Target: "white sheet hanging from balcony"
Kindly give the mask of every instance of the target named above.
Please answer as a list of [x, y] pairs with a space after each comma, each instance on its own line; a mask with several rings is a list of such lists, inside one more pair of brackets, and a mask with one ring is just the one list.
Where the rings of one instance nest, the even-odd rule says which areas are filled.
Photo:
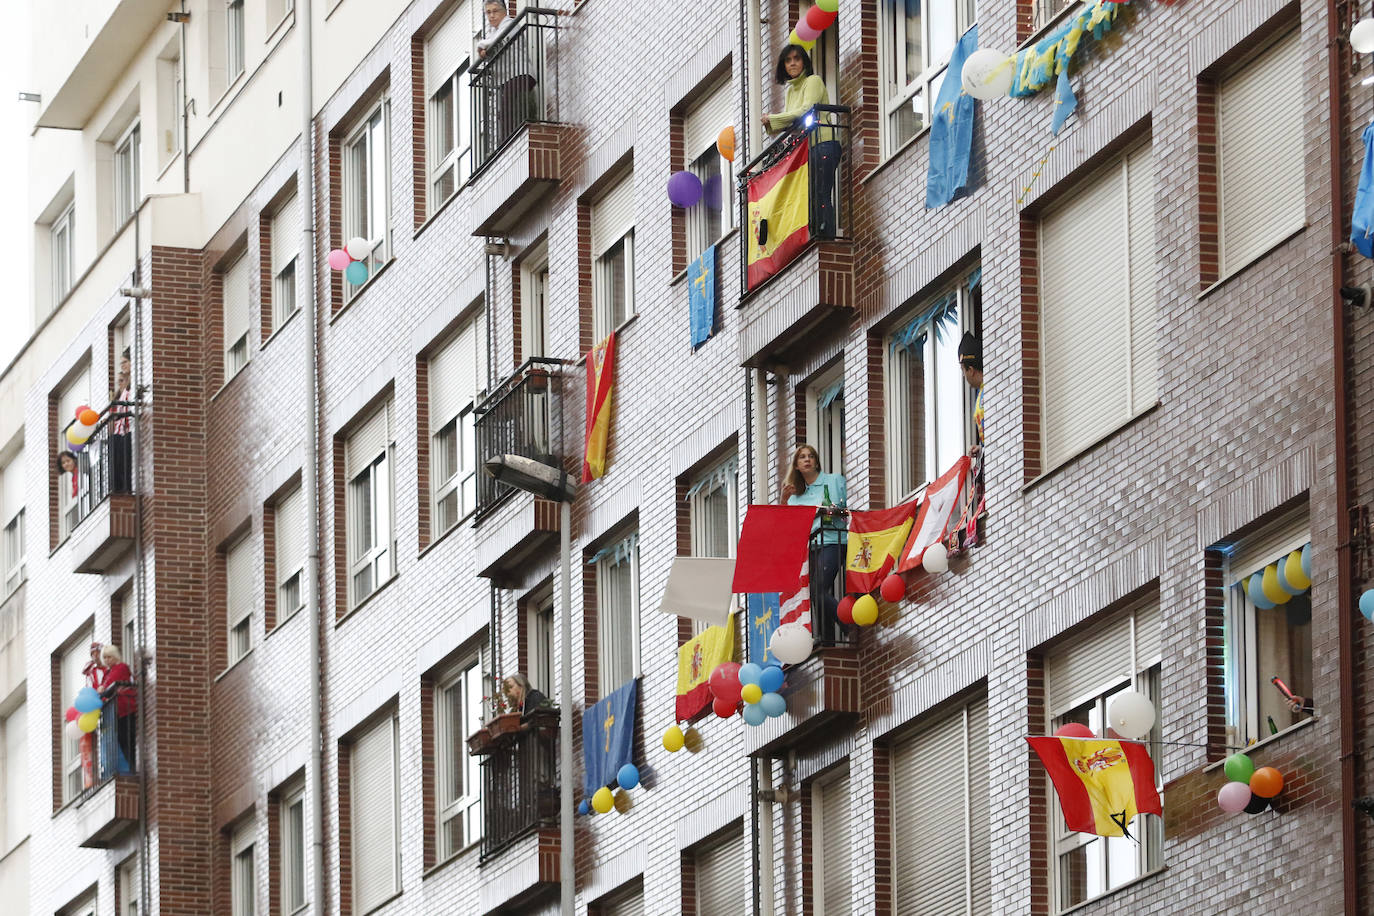
[[700, 557], [679, 556], [673, 559], [663, 597], [658, 608], [661, 613], [686, 617], [713, 625], [726, 625], [733, 606], [732, 582], [736, 562], [734, 558]]

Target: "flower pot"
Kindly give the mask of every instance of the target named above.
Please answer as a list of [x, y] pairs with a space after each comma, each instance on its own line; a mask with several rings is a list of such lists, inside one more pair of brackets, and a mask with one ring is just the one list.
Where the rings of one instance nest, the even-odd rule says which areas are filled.
[[491, 737], [486, 727], [481, 727], [467, 738], [467, 743], [470, 755], [478, 755], [486, 753], [491, 749]]
[[521, 716], [519, 712], [498, 715], [486, 724], [485, 729], [493, 740], [521, 729]]
[[549, 375], [547, 370], [542, 368], [532, 368], [526, 371], [525, 382], [528, 389], [535, 392], [541, 392], [547, 389]]

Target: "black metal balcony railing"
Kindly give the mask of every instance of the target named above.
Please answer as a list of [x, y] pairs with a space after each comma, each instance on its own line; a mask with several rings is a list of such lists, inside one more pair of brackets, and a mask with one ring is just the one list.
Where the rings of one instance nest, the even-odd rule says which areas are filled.
[[[121, 774], [128, 775], [136, 773], [136, 760], [128, 757], [121, 747], [118, 737], [119, 722], [115, 696], [104, 702], [98, 726], [94, 734], [94, 746], [95, 756], [93, 770], [95, 777], [93, 784], [82, 791], [82, 800], [91, 796], [112, 779]], [[129, 751], [134, 751], [131, 739]], [[129, 722], [135, 721], [130, 717]]]
[[472, 105], [474, 124], [473, 137], [474, 175], [496, 156], [499, 151], [527, 125], [533, 122], [557, 121], [557, 67], [549, 64], [556, 61], [558, 43], [557, 10], [530, 7], [525, 9], [473, 70], [471, 79]]
[[[528, 360], [475, 408], [475, 436], [479, 463], [493, 456], [515, 454], [558, 467], [563, 459], [553, 451], [562, 436], [553, 426], [553, 400], [559, 396], [562, 385], [561, 360], [537, 357]], [[479, 471], [477, 478], [477, 518], [481, 517], [515, 491], [514, 487]]]
[[[780, 166], [804, 143], [807, 151], [807, 241], [849, 239], [852, 224], [850, 130], [850, 109], [844, 106], [816, 105], [775, 138], [761, 154], [745, 166], [738, 179], [740, 223], [747, 230], [741, 233], [741, 290], [747, 293], [785, 265], [774, 263], [772, 270], [750, 269], [751, 239], [760, 247], [774, 248], [790, 234], [786, 225], [779, 225], [780, 214], [762, 211], [751, 216], [750, 185], [774, 168]], [[781, 253], [790, 260], [805, 245], [796, 245]], [[758, 242], [761, 224], [767, 225], [763, 244]]]
[[[845, 595], [845, 535], [842, 527], [846, 513], [838, 509], [830, 517], [822, 510], [822, 527], [813, 532], [809, 543], [808, 572], [810, 587], [809, 598], [814, 641], [817, 646], [848, 646], [854, 643], [854, 628], [843, 624], [839, 621], [836, 610], [839, 602]], [[840, 536], [836, 544], [836, 531]], [[826, 525], [832, 517], [833, 523]]]
[[486, 861], [541, 826], [558, 822], [560, 789], [558, 769], [558, 709], [545, 709], [527, 716], [520, 730], [502, 737], [481, 762], [484, 817], [481, 860]]
[[[102, 412], [94, 431], [80, 452], [75, 454], [76, 461], [77, 491], [72, 498], [70, 480], [63, 476], [59, 483], [68, 497], [64, 502], [64, 537], [72, 532], [112, 493], [132, 493], [132, 443], [133, 403], [117, 401], [108, 405]], [[61, 449], [72, 450], [66, 439], [66, 431], [77, 421], [73, 420], [63, 428], [60, 438]]]

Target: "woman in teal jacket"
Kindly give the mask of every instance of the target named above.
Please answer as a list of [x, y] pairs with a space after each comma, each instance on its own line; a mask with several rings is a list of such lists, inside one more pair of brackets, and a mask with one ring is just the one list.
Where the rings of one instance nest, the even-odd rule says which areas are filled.
[[[780, 53], [775, 73], [777, 84], [787, 86], [783, 111], [763, 114], [763, 126], [768, 133], [776, 133], [787, 129], [818, 105], [828, 105], [830, 101], [828, 90], [822, 78], [815, 74], [811, 60], [804, 48], [795, 44], [787, 44]], [[820, 128], [811, 131], [809, 137], [810, 146], [809, 163], [812, 175], [812, 200], [817, 210], [810, 221], [815, 238], [832, 239], [836, 233], [834, 188], [835, 175], [842, 149], [832, 129]]]

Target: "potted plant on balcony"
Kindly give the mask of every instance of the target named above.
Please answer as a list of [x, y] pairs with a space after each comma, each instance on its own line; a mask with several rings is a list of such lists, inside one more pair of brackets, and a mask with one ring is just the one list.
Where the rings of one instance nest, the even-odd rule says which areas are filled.
[[[521, 714], [518, 709], [512, 708], [510, 701], [504, 691], [498, 691], [493, 695], [483, 699], [489, 704], [490, 716], [485, 724], [485, 729], [492, 740], [496, 739], [519, 730], [521, 726]], [[503, 682], [498, 680], [498, 684]]]
[[526, 385], [531, 392], [542, 392], [546, 390], [548, 386], [549, 374], [547, 368], [541, 365], [533, 365], [528, 368], [525, 373]]

